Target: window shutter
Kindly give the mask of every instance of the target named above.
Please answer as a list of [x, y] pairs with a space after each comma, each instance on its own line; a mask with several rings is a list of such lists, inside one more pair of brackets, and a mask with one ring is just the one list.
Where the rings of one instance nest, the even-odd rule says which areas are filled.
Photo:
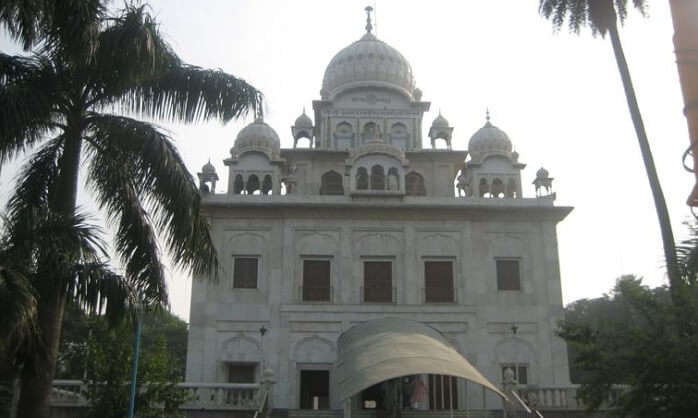
[[496, 260], [497, 280], [498, 290], [521, 290], [520, 281], [519, 260], [511, 259], [507, 260], [505, 259]]
[[234, 288], [257, 288], [258, 258], [250, 258], [236, 257], [234, 263], [234, 282], [233, 284]]
[[425, 264], [425, 302], [454, 302], [453, 263], [450, 261], [427, 261]]
[[383, 302], [392, 303], [392, 262], [379, 261], [381, 262], [364, 262], [364, 302]]
[[304, 301], [330, 301], [330, 260], [304, 260], [303, 267], [303, 287], [302, 292]]

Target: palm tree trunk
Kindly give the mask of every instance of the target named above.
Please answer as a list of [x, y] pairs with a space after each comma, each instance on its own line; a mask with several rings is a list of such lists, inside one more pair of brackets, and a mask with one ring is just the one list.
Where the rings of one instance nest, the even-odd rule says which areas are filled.
[[[42, 283], [37, 286], [38, 297], [37, 316], [37, 321], [45, 347], [45, 352], [34, 353], [22, 370], [20, 398], [18, 408], [18, 416], [25, 418], [50, 418], [50, 398], [60, 342], [64, 310], [67, 298], [64, 285], [62, 286], [64, 272], [58, 271], [47, 272], [47, 283]], [[55, 201], [49, 203], [54, 210], [66, 216], [73, 215], [76, 207], [78, 174], [80, 164], [81, 142], [81, 129], [74, 129], [72, 135], [66, 135], [66, 141], [63, 154], [59, 163], [60, 168]]]
[[649, 183], [651, 188], [661, 232], [671, 291], [672, 299], [677, 303], [677, 294], [681, 281], [676, 260], [675, 244], [669, 214], [654, 163], [652, 154], [645, 130], [629, 71], [621, 43], [617, 26], [615, 22], [610, 25], [609, 32], [615, 56], [622, 81], [629, 109], [638, 140]]

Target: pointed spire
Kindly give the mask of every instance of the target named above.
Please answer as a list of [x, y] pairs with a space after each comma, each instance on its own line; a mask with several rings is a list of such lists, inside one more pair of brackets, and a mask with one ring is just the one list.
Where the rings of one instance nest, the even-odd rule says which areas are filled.
[[365, 10], [367, 14], [367, 22], [365, 28], [367, 32], [367, 33], [371, 33], [373, 26], [371, 22], [371, 12], [373, 11], [373, 7], [369, 6], [368, 5], [365, 9]]
[[485, 126], [492, 126], [490, 120], [490, 112], [488, 106], [486, 109], [486, 122]]

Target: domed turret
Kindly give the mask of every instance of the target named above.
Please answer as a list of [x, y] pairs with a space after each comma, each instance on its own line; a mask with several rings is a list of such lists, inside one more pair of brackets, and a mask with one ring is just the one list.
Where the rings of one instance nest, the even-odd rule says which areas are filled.
[[366, 28], [367, 32], [362, 38], [343, 49], [334, 56], [327, 67], [324, 75], [321, 93], [322, 98], [326, 100], [334, 98], [338, 93], [354, 87], [384, 87], [398, 90], [413, 100], [415, 91], [415, 81], [410, 64], [400, 52], [384, 42], [377, 39], [371, 32], [372, 26], [369, 17]]
[[210, 159], [202, 168], [200, 173], [196, 173], [199, 179], [199, 190], [203, 193], [215, 193], [216, 183], [219, 179], [214, 166], [211, 164]]
[[313, 132], [313, 122], [307, 115], [304, 108], [302, 113], [295, 121], [294, 125], [291, 127], [292, 131], [292, 136], [294, 139], [294, 148], [296, 147], [299, 139], [303, 138], [307, 138], [310, 142], [310, 146], [312, 147]]
[[234, 146], [231, 150], [231, 154], [235, 154], [239, 156], [247, 152], [255, 151], [263, 153], [267, 155], [269, 159], [277, 159], [280, 153], [280, 140], [275, 130], [265, 123], [260, 116], [255, 121], [244, 128], [238, 134]]
[[471, 138], [469, 142], [468, 151], [473, 158], [483, 157], [489, 154], [496, 154], [503, 155], [512, 158], [512, 143], [507, 134], [490, 122], [489, 112], [488, 112], [485, 125], [476, 132]]
[[433, 121], [428, 135], [431, 140], [432, 149], [436, 147], [436, 139], [444, 139], [446, 142], [448, 150], [451, 148], [451, 140], [453, 128], [449, 124], [448, 120], [439, 112], [438, 116]]

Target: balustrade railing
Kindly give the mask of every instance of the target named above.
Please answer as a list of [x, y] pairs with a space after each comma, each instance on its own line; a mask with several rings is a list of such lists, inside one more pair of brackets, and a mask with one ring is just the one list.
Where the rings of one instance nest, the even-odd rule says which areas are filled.
[[[180, 407], [184, 409], [246, 410], [255, 411], [259, 410], [267, 400], [271, 386], [271, 382], [255, 383], [246, 384], [242, 383], [202, 383], [183, 382], [176, 385], [185, 392], [187, 401]], [[60, 407], [77, 406], [88, 406], [88, 401], [85, 395], [89, 384], [79, 380], [54, 380], [51, 396], [51, 405]]]

